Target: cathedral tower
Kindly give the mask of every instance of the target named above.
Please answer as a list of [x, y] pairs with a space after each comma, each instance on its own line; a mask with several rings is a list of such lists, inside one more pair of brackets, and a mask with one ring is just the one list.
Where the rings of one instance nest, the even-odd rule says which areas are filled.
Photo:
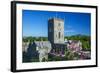
[[63, 44], [64, 42], [64, 20], [57, 18], [51, 18], [53, 19], [49, 19], [48, 22], [48, 39], [51, 43], [58, 44]]

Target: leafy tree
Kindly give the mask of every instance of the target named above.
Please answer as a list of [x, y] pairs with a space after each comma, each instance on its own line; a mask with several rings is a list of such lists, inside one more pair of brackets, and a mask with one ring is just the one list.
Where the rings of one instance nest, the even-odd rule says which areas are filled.
[[74, 53], [69, 50], [68, 49], [65, 53], [65, 58], [68, 60], [73, 60], [74, 58]]

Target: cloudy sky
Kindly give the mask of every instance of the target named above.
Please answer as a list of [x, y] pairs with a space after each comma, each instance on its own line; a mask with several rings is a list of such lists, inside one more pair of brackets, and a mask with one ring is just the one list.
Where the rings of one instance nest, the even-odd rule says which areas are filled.
[[48, 28], [48, 20], [49, 18], [53, 18], [55, 17], [60, 18], [64, 20], [64, 35], [67, 36], [75, 35], [79, 34], [86, 35], [90, 35], [91, 33], [90, 34], [91, 30], [90, 32], [91, 28], [90, 29], [91, 25], [91, 14], [87, 13], [83, 13], [67, 12], [59, 12], [45, 11], [41, 11], [27, 10], [23, 10], [22, 15], [22, 20], [23, 30], [22, 28], [23, 32], [23, 36], [43, 36], [47, 37], [48, 31], [47, 26]]

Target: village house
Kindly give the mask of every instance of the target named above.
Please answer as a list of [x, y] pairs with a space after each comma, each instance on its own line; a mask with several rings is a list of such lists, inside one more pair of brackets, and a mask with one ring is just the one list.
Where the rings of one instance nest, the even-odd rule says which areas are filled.
[[67, 43], [67, 49], [68, 49], [74, 52], [77, 52], [82, 50], [82, 43], [80, 41], [74, 40], [68, 40]]

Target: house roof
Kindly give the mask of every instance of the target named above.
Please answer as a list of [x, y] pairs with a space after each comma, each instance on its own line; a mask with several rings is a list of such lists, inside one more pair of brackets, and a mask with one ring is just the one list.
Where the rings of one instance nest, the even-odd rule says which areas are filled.
[[42, 47], [46, 47], [51, 48], [51, 43], [48, 41], [35, 41], [33, 42], [37, 45], [35, 46]]

